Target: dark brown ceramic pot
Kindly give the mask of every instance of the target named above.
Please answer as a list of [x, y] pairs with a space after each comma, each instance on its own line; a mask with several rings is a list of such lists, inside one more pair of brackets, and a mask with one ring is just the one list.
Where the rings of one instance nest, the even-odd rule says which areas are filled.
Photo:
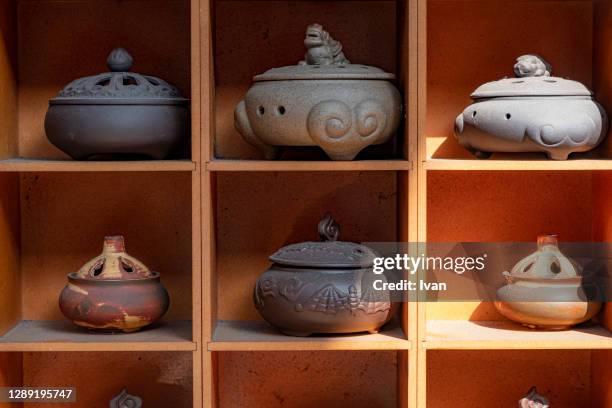
[[169, 307], [169, 296], [161, 282], [159, 273], [150, 271], [146, 266], [125, 252], [123, 236], [105, 237], [103, 253], [86, 264], [77, 272], [68, 274], [68, 283], [60, 295], [59, 304], [62, 313], [76, 325], [99, 331], [115, 331], [132, 332], [151, 324], [163, 316]]
[[376, 333], [381, 327], [390, 320], [396, 308], [392, 303], [388, 292], [374, 290], [373, 284], [374, 279], [385, 281], [384, 275], [374, 275], [371, 268], [376, 252], [365, 246], [354, 243], [337, 241], [339, 229], [329, 215], [319, 223], [319, 234], [323, 238], [323, 242], [306, 242], [290, 245], [282, 248], [269, 258], [274, 264], [257, 279], [254, 295], [255, 306], [266, 321], [288, 335], [305, 336], [315, 333], [334, 334], [364, 332]]
[[131, 72], [132, 58], [123, 48], [116, 48], [110, 55], [107, 62], [110, 72], [75, 80], [66, 86], [57, 97], [51, 99], [45, 120], [45, 131], [50, 142], [76, 160], [95, 159], [120, 159], [143, 158], [164, 159], [172, 153], [185, 150], [188, 143], [190, 131], [190, 116], [187, 99], [182, 97], [176, 88], [159, 78]]

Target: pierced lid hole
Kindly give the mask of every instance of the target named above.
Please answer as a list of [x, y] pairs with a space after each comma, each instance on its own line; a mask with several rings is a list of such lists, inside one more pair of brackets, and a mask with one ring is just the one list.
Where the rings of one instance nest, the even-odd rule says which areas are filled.
[[557, 83], [557, 81], [555, 80], [544, 80], [544, 82], [551, 83]]
[[277, 108], [277, 111], [279, 115], [284, 115], [286, 112], [286, 108], [282, 105]]
[[477, 115], [477, 111], [473, 111], [472, 113], [472, 117], [476, 117]]
[[552, 273], [557, 274], [561, 272], [561, 270], [560, 266], [558, 262], [554, 262], [550, 264], [550, 269]]
[[137, 81], [132, 77], [124, 77], [123, 80], [123, 85], [125, 86], [129, 86], [133, 85], [134, 86], [138, 85]]
[[528, 264], [526, 268], [524, 269], [524, 273], [525, 273], [529, 272], [532, 268], [534, 264], [533, 262], [529, 264]]
[[108, 86], [110, 83], [110, 79], [105, 79], [103, 80], [102, 80], [96, 83], [97, 86]]
[[93, 277], [94, 276], [98, 276], [102, 273], [104, 266], [104, 262], [103, 262], [95, 266], [92, 272]]
[[124, 262], [122, 262], [122, 267], [124, 271], [128, 273], [132, 273], [134, 270], [135, 269], [131, 266]]
[[510, 120], [512, 116], [510, 113], [506, 113], [505, 117], [506, 117], [507, 120]]
[[265, 108], [263, 106], [259, 106], [257, 109], [257, 113], [259, 116], [263, 116], [265, 112]]

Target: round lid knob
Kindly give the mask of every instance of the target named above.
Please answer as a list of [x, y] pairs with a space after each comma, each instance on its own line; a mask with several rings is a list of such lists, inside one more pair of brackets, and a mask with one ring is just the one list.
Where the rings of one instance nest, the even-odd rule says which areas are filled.
[[133, 59], [131, 55], [125, 49], [121, 47], [117, 47], [111, 51], [107, 59], [107, 65], [111, 72], [126, 72], [130, 71], [133, 65]]

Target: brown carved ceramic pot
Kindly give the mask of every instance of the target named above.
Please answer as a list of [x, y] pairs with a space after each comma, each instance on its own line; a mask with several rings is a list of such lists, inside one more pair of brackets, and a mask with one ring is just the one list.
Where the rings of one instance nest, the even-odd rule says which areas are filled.
[[395, 309], [395, 305], [391, 303], [389, 293], [385, 291], [375, 291], [372, 284], [374, 279], [385, 281], [384, 275], [373, 275], [371, 268], [376, 253], [366, 246], [354, 243], [337, 241], [339, 227], [328, 214], [319, 224], [319, 233], [323, 242], [304, 242], [283, 247], [271, 256], [272, 266], [259, 277], [254, 292], [254, 302], [262, 317], [285, 334], [297, 336], [305, 336], [315, 333], [326, 333], [331, 334], [365, 332], [375, 333], [390, 320]]
[[105, 237], [102, 254], [85, 264], [79, 271], [68, 274], [68, 283], [60, 295], [59, 304], [62, 313], [76, 325], [98, 331], [115, 331], [132, 332], [151, 324], [163, 316], [169, 307], [169, 297], [158, 272], [153, 272], [142, 263], [125, 252], [124, 240], [122, 236]]
[[507, 284], [498, 290], [495, 305], [499, 312], [506, 317], [527, 327], [551, 330], [562, 330], [591, 319], [600, 310], [601, 302], [597, 301], [598, 288], [595, 282], [583, 276], [580, 265], [563, 255], [558, 248], [557, 236], [552, 234], [538, 236], [538, 250], [517, 263], [510, 273], [504, 272]]

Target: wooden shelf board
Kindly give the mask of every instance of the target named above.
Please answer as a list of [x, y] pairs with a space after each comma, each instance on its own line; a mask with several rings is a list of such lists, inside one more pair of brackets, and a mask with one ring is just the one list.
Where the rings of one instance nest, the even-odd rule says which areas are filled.
[[334, 350], [410, 350], [410, 343], [399, 326], [390, 328], [376, 334], [360, 334], [336, 336], [322, 336], [296, 337], [284, 335], [265, 322], [247, 321], [218, 321], [214, 333], [212, 341], [208, 343], [208, 351], [279, 351]]
[[192, 326], [191, 321], [173, 321], [163, 322], [152, 328], [133, 333], [119, 334], [94, 333], [77, 327], [67, 321], [38, 321], [24, 320], [19, 323], [8, 332], [0, 338], [0, 352], [13, 351], [21, 352], [26, 351], [192, 351], [196, 350], [196, 344], [192, 340]]
[[157, 171], [161, 172], [184, 171], [193, 171], [195, 168], [195, 163], [189, 160], [159, 160], [137, 161], [85, 161], [63, 160], [33, 159], [29, 158], [15, 158], [11, 159], [0, 160], [0, 172], [90, 172], [133, 171]]
[[424, 162], [424, 168], [428, 170], [481, 171], [593, 171], [612, 170], [612, 159], [580, 159], [561, 161], [538, 159], [518, 159], [514, 160], [506, 159], [496, 159], [495, 157], [490, 159], [429, 159]]
[[612, 334], [600, 325], [585, 325], [564, 331], [551, 331], [531, 330], [509, 321], [478, 321], [452, 320], [433, 320], [426, 323], [426, 336], [422, 346], [427, 349], [471, 350], [486, 349], [602, 349], [612, 349]]
[[403, 171], [407, 171], [412, 169], [411, 161], [402, 160], [375, 160], [353, 161], [278, 161], [256, 160], [213, 160], [206, 163], [206, 169], [210, 171]]

